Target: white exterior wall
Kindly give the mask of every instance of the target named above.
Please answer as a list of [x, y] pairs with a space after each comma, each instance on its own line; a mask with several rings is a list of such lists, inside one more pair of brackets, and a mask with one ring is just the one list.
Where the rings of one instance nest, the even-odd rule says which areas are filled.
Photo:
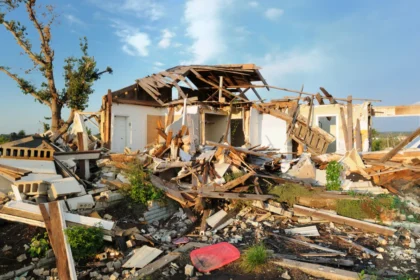
[[[340, 107], [343, 107], [347, 124], [347, 109], [346, 105], [334, 104], [329, 104], [325, 105], [315, 105], [313, 110], [313, 114], [311, 118], [311, 126], [318, 126], [319, 117], [328, 116], [335, 116], [337, 121], [337, 132], [338, 137], [336, 137], [337, 145], [337, 153], [344, 154], [346, 151], [344, 135], [342, 128], [342, 123], [340, 111]], [[370, 103], [366, 102], [362, 104], [353, 104], [353, 128], [355, 132], [355, 129], [358, 118], [360, 122], [360, 128], [362, 144], [362, 151], [369, 151], [369, 141], [368, 137], [369, 125], [369, 115], [368, 110], [369, 104]], [[304, 117], [308, 117], [310, 107], [307, 105], [300, 105], [300, 114], [304, 116]], [[354, 140], [354, 147], [356, 146], [356, 142]]]
[[251, 146], [259, 145], [279, 149], [279, 152], [292, 152], [292, 145], [291, 141], [287, 137], [287, 125], [286, 121], [280, 119], [275, 117], [268, 114], [261, 114], [253, 108], [251, 108], [250, 119], [250, 142]]
[[114, 103], [112, 106], [111, 129], [111, 151], [116, 152], [124, 152], [116, 150], [115, 146], [116, 140], [115, 130], [114, 126], [115, 116], [127, 117], [127, 146], [133, 150], [143, 150], [147, 144], [147, 115], [152, 115], [159, 116], [157, 115], [165, 116], [167, 112], [167, 108], [158, 108], [146, 106], [124, 104], [120, 104]]

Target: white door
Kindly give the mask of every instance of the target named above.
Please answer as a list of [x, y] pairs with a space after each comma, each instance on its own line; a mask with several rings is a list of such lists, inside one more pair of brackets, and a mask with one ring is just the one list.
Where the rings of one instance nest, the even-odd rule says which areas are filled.
[[115, 116], [114, 121], [114, 136], [113, 151], [116, 152], [123, 152], [125, 147], [127, 146], [127, 117], [119, 116]]

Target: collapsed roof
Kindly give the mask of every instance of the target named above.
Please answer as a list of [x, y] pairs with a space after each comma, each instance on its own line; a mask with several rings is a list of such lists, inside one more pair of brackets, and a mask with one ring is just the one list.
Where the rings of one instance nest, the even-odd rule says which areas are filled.
[[[230, 64], [226, 65], [214, 65], [216, 66], [202, 65], [177, 66], [137, 80], [135, 84], [112, 93], [113, 102], [120, 103], [128, 103], [153, 106], [165, 106], [172, 101], [172, 90], [176, 89], [179, 99], [189, 98], [189, 102], [194, 101], [218, 101], [218, 93], [222, 94], [226, 102], [231, 102], [234, 98], [247, 102], [248, 99], [241, 88], [248, 88], [255, 83], [261, 83], [269, 89], [265, 80], [262, 76], [259, 70], [261, 68], [253, 64]], [[259, 98], [258, 94], [254, 88], [252, 88]], [[222, 88], [220, 91], [220, 84]]]

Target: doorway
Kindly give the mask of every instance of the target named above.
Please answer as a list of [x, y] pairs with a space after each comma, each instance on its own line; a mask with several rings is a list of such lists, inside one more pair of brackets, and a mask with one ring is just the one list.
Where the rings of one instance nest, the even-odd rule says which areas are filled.
[[337, 143], [338, 131], [337, 120], [337, 116], [332, 115], [330, 116], [317, 116], [318, 120], [318, 126], [335, 137], [336, 139], [332, 142], [329, 145], [327, 149], [326, 153], [333, 153], [337, 151]]
[[128, 124], [128, 117], [124, 116], [115, 116], [114, 119], [114, 140], [112, 144], [113, 148], [113, 151], [119, 152], [123, 152], [128, 143], [127, 142], [128, 136], [127, 138]]

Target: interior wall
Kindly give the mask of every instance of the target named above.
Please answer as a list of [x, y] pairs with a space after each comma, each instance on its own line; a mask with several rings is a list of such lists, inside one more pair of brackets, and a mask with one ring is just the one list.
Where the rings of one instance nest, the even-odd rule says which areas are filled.
[[[288, 140], [287, 133], [287, 125], [286, 121], [280, 119], [275, 117], [268, 114], [261, 114], [253, 108], [251, 108], [250, 115], [250, 127], [249, 132], [250, 142], [251, 146], [259, 145], [279, 149], [280, 152], [285, 152], [289, 153], [292, 152], [292, 144], [291, 140]], [[292, 155], [287, 155], [290, 157]]]
[[117, 135], [115, 135], [115, 129], [114, 124], [115, 116], [127, 117], [127, 147], [133, 150], [143, 150], [148, 143], [147, 140], [147, 127], [148, 115], [155, 116], [165, 116], [167, 113], [167, 108], [158, 108], [145, 106], [113, 103], [112, 107], [111, 130], [111, 151], [116, 152], [124, 152], [122, 151], [116, 150], [115, 143]]
[[[205, 140], [208, 141], [219, 142], [220, 140], [223, 136], [225, 132], [227, 125], [228, 117], [225, 115], [213, 114], [209, 113], [205, 113]], [[228, 131], [229, 135], [228, 134], [228, 139], [229, 141], [230, 134]]]

